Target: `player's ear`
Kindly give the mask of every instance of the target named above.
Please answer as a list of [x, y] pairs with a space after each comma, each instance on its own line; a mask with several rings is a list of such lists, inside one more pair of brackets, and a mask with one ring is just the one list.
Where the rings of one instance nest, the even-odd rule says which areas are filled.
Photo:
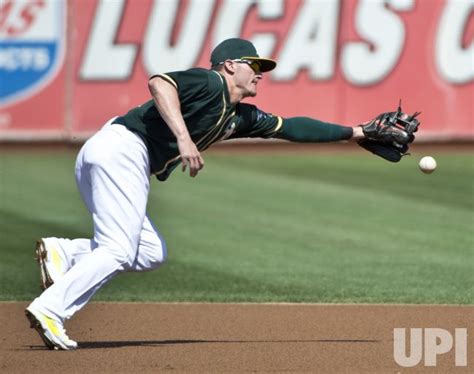
[[235, 72], [235, 62], [229, 59], [229, 60], [224, 61], [224, 67], [225, 71], [231, 74], [234, 74]]

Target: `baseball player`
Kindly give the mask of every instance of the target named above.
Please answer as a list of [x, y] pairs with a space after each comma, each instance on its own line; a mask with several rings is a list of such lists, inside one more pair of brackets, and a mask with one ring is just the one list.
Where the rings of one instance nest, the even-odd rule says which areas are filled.
[[83, 200], [93, 218], [94, 232], [92, 239], [43, 238], [37, 242], [36, 253], [40, 268], [43, 293], [26, 308], [26, 316], [49, 349], [70, 350], [77, 348], [78, 344], [67, 336], [64, 326], [65, 322], [81, 309], [102, 286], [119, 273], [133, 271], [137, 272], [154, 270], [162, 265], [166, 257], [166, 244], [146, 213], [151, 176], [155, 175], [159, 181], [165, 181], [173, 170], [181, 163], [183, 172], [187, 167], [192, 178], [205, 166], [201, 153], [213, 144], [226, 139], [252, 137], [285, 139], [297, 142], [333, 142], [345, 140], [373, 141], [379, 148], [381, 143], [390, 151], [406, 152], [408, 143], [413, 140], [412, 133], [401, 127], [390, 126], [384, 117], [360, 126], [350, 127], [327, 123], [306, 117], [285, 118], [265, 112], [253, 105], [240, 103], [244, 98], [256, 96], [258, 84], [264, 73], [276, 68], [275, 60], [260, 57], [252, 43], [242, 39], [234, 38], [223, 41], [211, 53], [211, 69], [195, 68], [155, 75], [149, 79], [148, 84], [152, 99], [124, 115], [110, 120], [84, 144], [77, 157], [75, 172], [77, 185]]

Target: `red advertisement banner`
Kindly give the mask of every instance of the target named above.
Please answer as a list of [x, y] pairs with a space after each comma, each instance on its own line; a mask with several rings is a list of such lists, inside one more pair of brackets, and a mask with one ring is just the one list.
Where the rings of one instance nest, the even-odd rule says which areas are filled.
[[217, 43], [229, 37], [242, 37], [253, 41], [260, 55], [278, 60], [278, 68], [267, 74], [259, 85], [259, 95], [251, 101], [263, 110], [285, 116], [307, 116], [342, 124], [360, 123], [383, 111], [394, 109], [401, 98], [405, 111], [420, 110], [422, 123], [419, 139], [443, 139], [474, 138], [474, 3], [469, 0], [311, 0], [302, 1], [216, 0], [175, 1], [157, 0], [124, 1], [73, 0], [68, 2], [37, 0], [22, 2], [6, 0], [0, 4], [0, 138], [27, 138], [64, 137], [68, 139], [82, 139], [98, 129], [106, 120], [148, 100], [147, 78], [153, 74], [198, 66], [208, 68], [210, 51]]

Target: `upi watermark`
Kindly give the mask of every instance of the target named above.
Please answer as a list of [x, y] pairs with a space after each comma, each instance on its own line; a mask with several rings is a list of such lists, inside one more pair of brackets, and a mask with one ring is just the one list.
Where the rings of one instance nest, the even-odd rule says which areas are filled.
[[[454, 348], [454, 365], [458, 367], [463, 367], [467, 366], [467, 328], [455, 328], [453, 337], [450, 331], [439, 328], [393, 328], [394, 347], [393, 354], [395, 362], [400, 366], [405, 367], [413, 367], [417, 365], [424, 359], [424, 366], [433, 367], [437, 365], [437, 356], [445, 354], [449, 352]], [[410, 342], [407, 350], [407, 341]]]

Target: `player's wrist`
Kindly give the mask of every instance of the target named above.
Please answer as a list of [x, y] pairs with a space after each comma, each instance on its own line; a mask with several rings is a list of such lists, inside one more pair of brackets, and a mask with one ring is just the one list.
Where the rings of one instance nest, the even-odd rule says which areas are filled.
[[189, 132], [184, 124], [181, 126], [175, 126], [174, 129], [175, 129], [174, 134], [178, 142], [186, 142], [192, 139], [189, 133]]
[[363, 131], [363, 129], [360, 124], [359, 126], [352, 127], [353, 133], [351, 139], [356, 141], [365, 138], [365, 135]]

